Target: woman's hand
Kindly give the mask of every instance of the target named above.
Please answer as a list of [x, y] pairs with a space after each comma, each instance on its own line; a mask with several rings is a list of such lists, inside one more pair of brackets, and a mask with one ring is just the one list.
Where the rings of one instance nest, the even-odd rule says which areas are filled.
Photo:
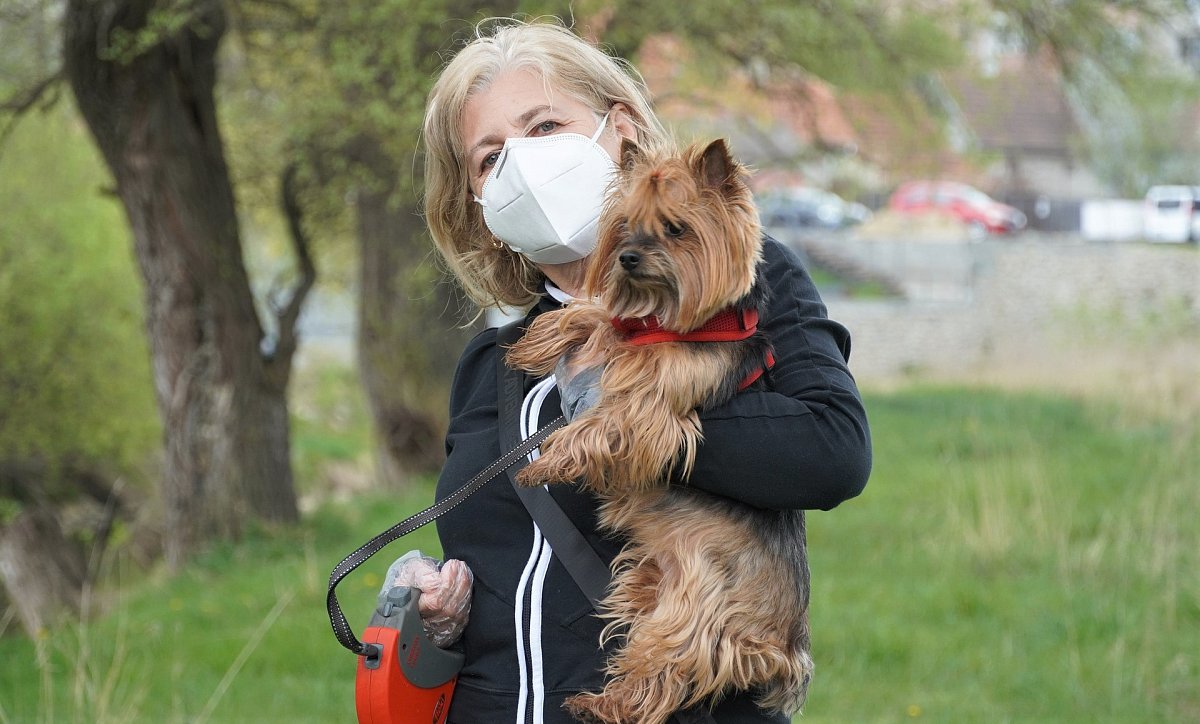
[[445, 648], [458, 640], [466, 626], [471, 606], [473, 574], [464, 561], [450, 560], [439, 566], [436, 560], [427, 556], [415, 556], [402, 562], [389, 586], [406, 586], [418, 588], [421, 592], [418, 607], [427, 636], [438, 648]]

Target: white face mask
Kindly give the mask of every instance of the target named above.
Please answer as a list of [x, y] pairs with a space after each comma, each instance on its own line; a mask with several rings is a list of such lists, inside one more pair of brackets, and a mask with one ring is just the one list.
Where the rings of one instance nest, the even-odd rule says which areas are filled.
[[607, 113], [592, 138], [574, 132], [539, 137], [507, 139], [476, 201], [482, 205], [485, 223], [496, 237], [536, 263], [559, 264], [585, 258], [596, 246], [598, 221], [607, 189], [616, 167], [610, 155], [597, 142], [607, 120]]

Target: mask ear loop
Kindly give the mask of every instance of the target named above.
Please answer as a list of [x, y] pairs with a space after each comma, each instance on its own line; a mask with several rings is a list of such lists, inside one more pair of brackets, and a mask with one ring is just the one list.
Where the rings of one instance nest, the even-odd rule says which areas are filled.
[[605, 113], [601, 119], [597, 129], [590, 139], [593, 144], [597, 143], [605, 127], [608, 118], [611, 113], [611, 109]]

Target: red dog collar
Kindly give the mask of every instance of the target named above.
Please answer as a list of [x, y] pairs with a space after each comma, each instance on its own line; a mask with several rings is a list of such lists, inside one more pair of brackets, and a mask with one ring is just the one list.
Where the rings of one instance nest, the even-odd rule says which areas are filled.
[[680, 333], [663, 329], [655, 316], [636, 318], [625, 318], [613, 317], [612, 323], [616, 330], [624, 334], [628, 343], [634, 345], [684, 341], [689, 342], [709, 342], [738, 341], [748, 338], [757, 330], [758, 312], [753, 307], [739, 311], [733, 308], [727, 308], [711, 318], [698, 328], [688, 333]]
[[[680, 333], [662, 328], [657, 318], [653, 316], [638, 318], [612, 318], [611, 323], [617, 331], [625, 335], [626, 342], [632, 345], [642, 345], [666, 342], [715, 342], [738, 341], [748, 338], [756, 332], [759, 314], [756, 308], [738, 310], [731, 307], [721, 311], [698, 328], [687, 333]], [[761, 377], [765, 370], [773, 367], [775, 360], [772, 353], [768, 349], [764, 365], [750, 373], [739, 385], [739, 390], [744, 389]]]

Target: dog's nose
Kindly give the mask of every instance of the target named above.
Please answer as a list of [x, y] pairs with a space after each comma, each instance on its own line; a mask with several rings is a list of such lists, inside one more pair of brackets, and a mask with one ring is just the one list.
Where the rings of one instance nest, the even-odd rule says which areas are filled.
[[633, 251], [625, 251], [619, 255], [619, 260], [622, 267], [627, 271], [633, 270], [640, 263], [640, 254]]

